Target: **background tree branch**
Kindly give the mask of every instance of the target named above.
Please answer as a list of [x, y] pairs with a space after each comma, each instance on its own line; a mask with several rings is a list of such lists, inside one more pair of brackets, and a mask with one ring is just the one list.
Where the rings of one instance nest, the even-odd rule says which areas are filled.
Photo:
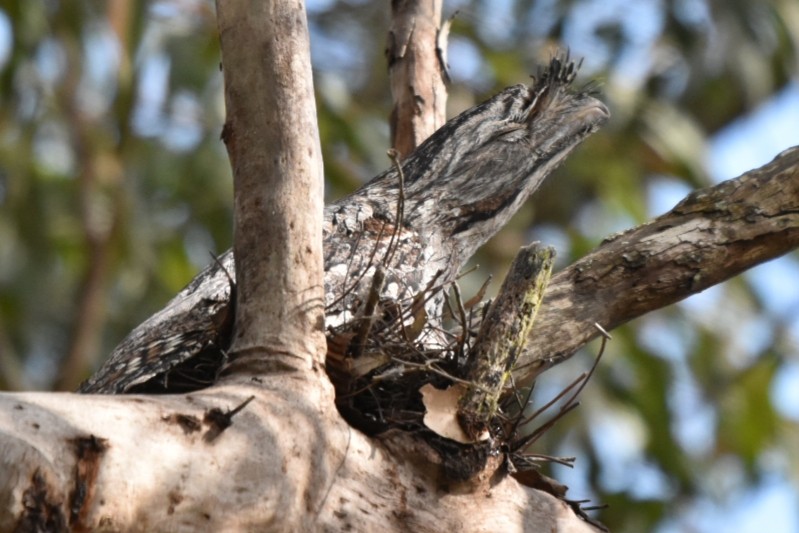
[[446, 76], [446, 36], [449, 24], [441, 25], [442, 0], [392, 0], [391, 5], [391, 26], [389, 30], [386, 54], [388, 62], [391, 93], [394, 104], [390, 119], [392, 145], [403, 159], [446, 122], [447, 91], [445, 86]]

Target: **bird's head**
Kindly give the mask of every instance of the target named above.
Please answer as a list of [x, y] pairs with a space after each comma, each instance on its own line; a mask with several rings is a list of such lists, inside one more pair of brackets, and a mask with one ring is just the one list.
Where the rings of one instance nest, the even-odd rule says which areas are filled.
[[[573, 84], [578, 67], [567, 55], [554, 57], [548, 66], [540, 71], [531, 85], [519, 85], [508, 88], [482, 104], [465, 112], [449, 122], [420, 146], [404, 163], [406, 208], [409, 218], [440, 229], [443, 238], [453, 246], [455, 262], [465, 262], [475, 250], [498, 231], [540, 185], [544, 179], [576, 146], [608, 120], [610, 114], [606, 106], [595, 97], [595, 88], [574, 89]], [[397, 179], [390, 171], [382, 179]]]

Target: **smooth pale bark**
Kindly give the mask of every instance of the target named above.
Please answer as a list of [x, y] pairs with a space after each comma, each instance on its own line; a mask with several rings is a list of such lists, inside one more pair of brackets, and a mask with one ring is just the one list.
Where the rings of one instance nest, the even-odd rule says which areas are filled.
[[225, 81], [226, 121], [222, 136], [229, 153], [234, 179], [234, 253], [236, 257], [237, 303], [235, 311], [235, 332], [229, 356], [238, 372], [244, 364], [255, 374], [261, 368], [308, 370], [313, 362], [316, 371], [322, 368], [325, 350], [322, 233], [323, 193], [323, 173], [310, 59], [310, 46], [304, 5], [300, 2], [279, 1], [255, 2], [225, 0], [216, 2]]
[[[165, 531], [417, 531], [511, 532], [528, 531], [590, 532], [595, 530], [576, 517], [564, 503], [543, 492], [521, 486], [511, 478], [467, 492], [445, 490], [436, 475], [438, 469], [425, 461], [425, 450], [402, 435], [385, 445], [335, 421], [329, 413], [321, 415], [315, 401], [245, 384], [220, 386], [189, 396], [123, 396], [26, 393], [0, 395], [0, 531], [12, 531], [19, 526], [23, 508], [44, 512], [44, 531], [75, 530], [140, 532]], [[233, 418], [233, 425], [212, 440], [213, 427], [202, 420], [210, 408], [233, 408], [252, 394], [257, 397]]]

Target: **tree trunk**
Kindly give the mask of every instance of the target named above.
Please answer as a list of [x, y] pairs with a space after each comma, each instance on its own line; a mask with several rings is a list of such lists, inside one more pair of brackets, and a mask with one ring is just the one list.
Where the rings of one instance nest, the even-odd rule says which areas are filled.
[[390, 119], [392, 145], [400, 157], [404, 158], [443, 125], [446, 119], [447, 92], [445, 85], [446, 78], [445, 49], [449, 23], [441, 27], [442, 0], [393, 0], [391, 4], [392, 22], [389, 30], [386, 54], [388, 62], [391, 92], [394, 105]]

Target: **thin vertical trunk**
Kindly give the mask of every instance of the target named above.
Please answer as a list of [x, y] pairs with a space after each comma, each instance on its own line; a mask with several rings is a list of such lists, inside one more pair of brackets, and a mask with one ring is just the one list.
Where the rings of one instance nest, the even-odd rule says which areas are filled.
[[445, 52], [446, 42], [446, 24], [442, 30], [441, 22], [442, 0], [392, 0], [392, 23], [388, 34], [387, 55], [391, 90], [394, 106], [390, 119], [392, 145], [401, 158], [405, 157], [434, 132], [445, 123], [447, 93], [445, 84], [446, 78]]

